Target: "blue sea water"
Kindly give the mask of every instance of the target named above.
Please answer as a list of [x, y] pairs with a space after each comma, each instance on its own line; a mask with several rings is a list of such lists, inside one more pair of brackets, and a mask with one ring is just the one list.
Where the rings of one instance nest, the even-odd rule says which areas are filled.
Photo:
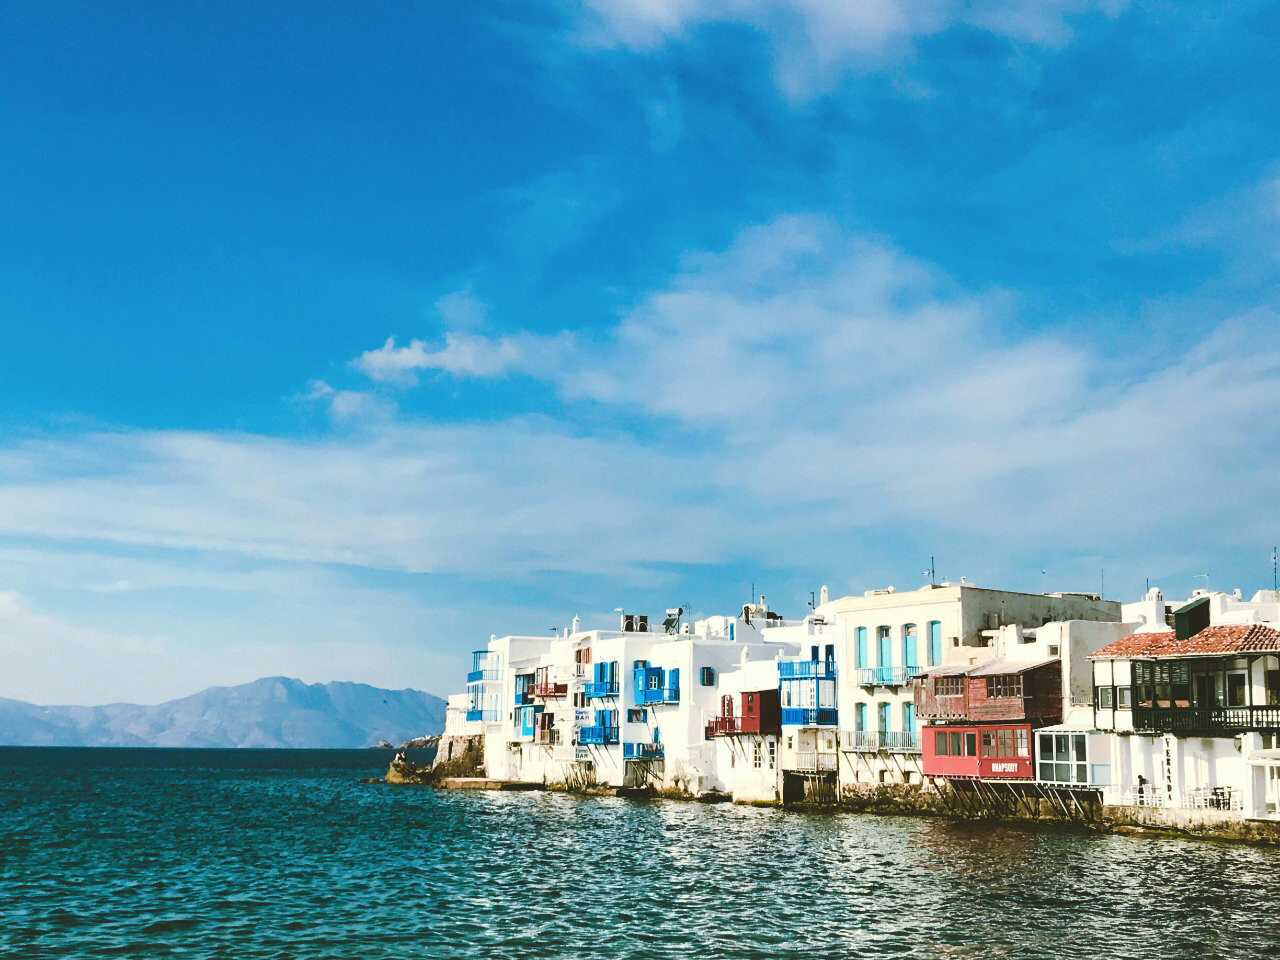
[[369, 751], [65, 750], [0, 748], [0, 953], [1, 957], [436, 958], [784, 958], [889, 956], [931, 958], [1280, 958], [1280, 851], [1218, 844], [866, 815], [792, 813], [768, 809], [530, 794], [461, 792], [357, 783], [385, 771], [388, 753]]

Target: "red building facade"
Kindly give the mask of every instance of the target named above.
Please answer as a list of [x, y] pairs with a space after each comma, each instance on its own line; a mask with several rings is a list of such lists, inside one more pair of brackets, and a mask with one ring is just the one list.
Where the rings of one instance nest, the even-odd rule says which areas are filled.
[[996, 661], [978, 665], [940, 668], [914, 680], [916, 712], [922, 723], [922, 771], [925, 776], [955, 779], [1034, 779], [1033, 730], [1062, 720], [1061, 663], [1057, 660], [1036, 663]]

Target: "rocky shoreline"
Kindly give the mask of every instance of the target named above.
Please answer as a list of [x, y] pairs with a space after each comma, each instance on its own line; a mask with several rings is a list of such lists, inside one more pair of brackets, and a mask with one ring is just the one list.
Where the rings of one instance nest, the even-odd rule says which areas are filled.
[[[1062, 810], [1045, 801], [978, 816], [965, 813], [958, 796], [916, 785], [894, 785], [849, 792], [833, 802], [800, 802], [784, 805], [777, 801], [755, 801], [748, 804], [807, 813], [857, 813], [890, 816], [934, 817], [960, 823], [993, 823], [1064, 826], [1091, 832], [1232, 842], [1280, 846], [1280, 823], [1244, 820], [1214, 811], [1187, 811], [1093, 805], [1064, 816]], [[430, 766], [394, 759], [383, 779], [372, 778], [364, 782], [437, 787], [448, 789], [510, 790], [545, 790], [583, 795], [715, 804], [733, 802], [730, 795], [713, 791], [701, 794], [647, 787], [620, 787], [512, 782], [486, 778], [478, 745], [466, 742], [447, 758], [441, 752]]]

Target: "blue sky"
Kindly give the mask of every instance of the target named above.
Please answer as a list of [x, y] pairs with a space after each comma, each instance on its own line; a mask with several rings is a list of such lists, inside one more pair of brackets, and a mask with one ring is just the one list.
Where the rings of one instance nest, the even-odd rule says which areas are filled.
[[942, 575], [1016, 589], [1098, 589], [1133, 600], [1149, 581], [1178, 596], [1197, 586], [1269, 588], [1271, 547], [1279, 538], [1280, 341], [1276, 313], [1280, 238], [1279, 17], [1269, 6], [1040, 2], [677, 0], [349, 5], [45, 3], [0, 8], [0, 657], [0, 695], [44, 702], [152, 701], [274, 673], [450, 691], [469, 651], [495, 632], [528, 632], [685, 603], [701, 614], [733, 609], [756, 584], [784, 614], [801, 613], [811, 590], [917, 586], [932, 554]]

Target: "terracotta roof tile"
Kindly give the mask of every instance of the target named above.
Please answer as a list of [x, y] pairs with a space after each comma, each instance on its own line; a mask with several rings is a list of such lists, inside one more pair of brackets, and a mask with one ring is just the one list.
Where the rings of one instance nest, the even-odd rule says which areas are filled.
[[1171, 630], [1159, 632], [1141, 632], [1130, 635], [1109, 644], [1089, 656], [1090, 659], [1148, 657], [1153, 656], [1160, 647], [1175, 637], [1175, 633]]
[[1134, 634], [1108, 645], [1091, 655], [1090, 659], [1117, 658], [1160, 658], [1266, 652], [1280, 652], [1280, 631], [1261, 624], [1212, 625], [1183, 641], [1178, 641], [1173, 631]]

